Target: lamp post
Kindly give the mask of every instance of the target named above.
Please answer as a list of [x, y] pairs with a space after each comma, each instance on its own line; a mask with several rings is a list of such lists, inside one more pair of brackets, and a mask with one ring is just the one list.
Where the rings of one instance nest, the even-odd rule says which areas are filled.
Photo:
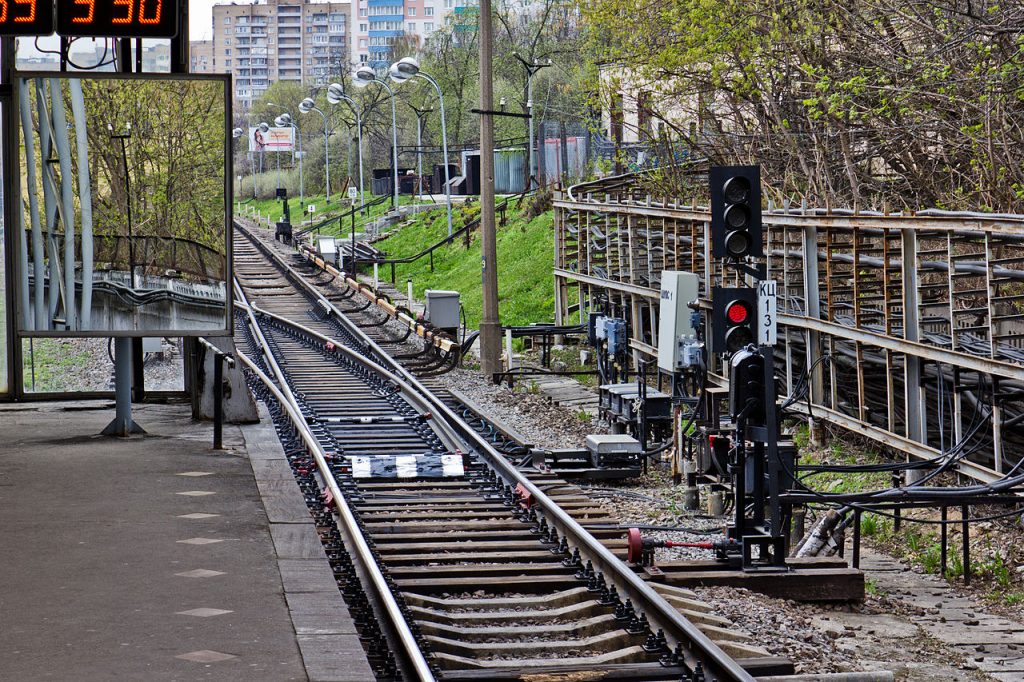
[[[261, 175], [264, 171], [265, 149], [266, 145], [265, 139], [260, 141], [260, 173]], [[263, 135], [266, 135], [269, 131], [269, 124], [265, 122], [260, 122], [257, 127], [258, 132]]]
[[365, 211], [365, 203], [363, 179], [364, 176], [361, 131], [362, 127], [361, 118], [361, 113], [353, 99], [344, 93], [342, 86], [337, 83], [331, 83], [328, 88], [327, 100], [330, 104], [336, 105], [342, 101], [346, 101], [352, 110], [356, 118], [358, 153], [359, 177], [360, 209]]
[[[275, 127], [289, 127], [293, 129], [298, 142], [298, 150], [300, 177], [300, 206], [304, 205], [303, 157], [302, 151], [301, 140], [298, 129], [288, 111], [283, 111], [283, 113], [275, 119]], [[284, 107], [271, 102], [267, 102], [267, 106], [284, 110]], [[280, 188], [280, 157], [278, 153], [278, 185]]]
[[[237, 145], [237, 142], [245, 133], [242, 128], [238, 127], [234, 127], [232, 131], [232, 136], [235, 141], [234, 145]], [[242, 176], [238, 175], [239, 187], [238, 193], [241, 194], [242, 189], [241, 180]], [[237, 152], [237, 148], [233, 151]]]
[[298, 151], [300, 178], [300, 206], [304, 206], [304, 174], [303, 165], [304, 155], [302, 148], [301, 136], [297, 127], [292, 120], [290, 114], [284, 113], [275, 119], [275, 124], [281, 127], [290, 127], [295, 131], [295, 135], [298, 142]]
[[304, 114], [314, 110], [321, 115], [324, 124], [325, 146], [325, 204], [329, 204], [330, 190], [330, 178], [329, 139], [330, 131], [329, 131], [327, 118], [324, 112], [315, 106], [315, 101], [311, 98], [305, 98], [299, 105], [300, 113]]
[[390, 96], [392, 112], [392, 135], [393, 195], [394, 207], [397, 212], [399, 196], [397, 158], [397, 119], [395, 97], [394, 91], [384, 80], [378, 79], [373, 69], [368, 66], [358, 68], [353, 76], [353, 84], [359, 87], [365, 87], [372, 83], [378, 83], [387, 90]]
[[422, 125], [424, 117], [433, 111], [432, 107], [424, 109], [420, 109], [413, 105], [409, 104], [417, 116], [417, 170], [419, 191], [418, 194], [418, 200], [422, 200], [422, 143]]
[[112, 124], [108, 124], [109, 137], [120, 141], [125, 178], [125, 185], [129, 262], [129, 270], [131, 289], [136, 289], [135, 268], [135, 253], [132, 220], [130, 180], [126, 149], [126, 141], [131, 138], [131, 123], [127, 122], [125, 133], [119, 134], [115, 133]]
[[534, 157], [534, 129], [532, 87], [533, 76], [541, 69], [552, 65], [552, 61], [549, 57], [546, 63], [525, 60], [522, 56], [515, 52], [514, 57], [522, 63], [527, 72], [527, 93], [526, 112], [529, 116], [528, 123], [528, 151], [527, 160], [528, 176], [526, 189], [532, 189], [536, 176], [533, 165]]
[[443, 95], [437, 82], [429, 75], [421, 71], [417, 60], [411, 57], [406, 57], [391, 65], [389, 72], [390, 77], [397, 82], [403, 82], [418, 76], [429, 82], [435, 89], [439, 97], [441, 120], [443, 155], [445, 178], [445, 190], [448, 228], [448, 236], [453, 233], [450, 187], [448, 144], [446, 132], [446, 119]]

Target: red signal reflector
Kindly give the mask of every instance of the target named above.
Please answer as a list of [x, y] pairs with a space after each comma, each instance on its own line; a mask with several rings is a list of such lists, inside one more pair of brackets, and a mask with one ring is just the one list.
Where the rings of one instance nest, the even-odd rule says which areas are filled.
[[744, 324], [750, 317], [750, 311], [745, 303], [736, 301], [730, 304], [726, 310], [726, 317], [731, 324]]

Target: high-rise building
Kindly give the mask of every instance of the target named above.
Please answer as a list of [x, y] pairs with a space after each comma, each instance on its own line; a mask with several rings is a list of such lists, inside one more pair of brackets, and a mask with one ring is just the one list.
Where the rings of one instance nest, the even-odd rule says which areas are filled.
[[421, 47], [433, 32], [442, 26], [446, 16], [453, 12], [458, 12], [465, 7], [478, 5], [478, 0], [354, 0], [357, 4], [353, 20], [352, 41], [352, 63], [357, 64], [368, 64], [375, 68], [384, 68], [390, 64], [394, 55], [394, 44], [402, 40], [414, 49]]
[[189, 55], [190, 59], [190, 73], [214, 73], [213, 65], [214, 49], [212, 40], [202, 40], [200, 41], [190, 41]]
[[351, 7], [351, 2], [312, 2], [308, 0], [267, 0], [250, 4], [218, 4], [213, 6], [212, 72], [233, 74], [235, 102], [245, 109], [274, 82], [288, 80], [310, 84], [322, 84], [346, 71], [350, 50], [348, 42]]

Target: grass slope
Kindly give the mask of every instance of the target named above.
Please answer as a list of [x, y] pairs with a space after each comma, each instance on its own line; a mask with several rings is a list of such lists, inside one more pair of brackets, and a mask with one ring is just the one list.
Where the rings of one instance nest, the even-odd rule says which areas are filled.
[[[551, 322], [553, 318], [553, 213], [547, 212], [529, 221], [521, 214], [509, 207], [507, 224], [497, 227], [497, 242], [500, 320], [503, 325], [525, 325], [536, 322]], [[462, 240], [435, 251], [433, 273], [427, 256], [414, 263], [396, 266], [396, 286], [404, 292], [407, 279], [413, 280], [415, 296], [421, 301], [425, 289], [459, 290], [470, 328], [478, 326], [482, 302], [481, 280], [481, 249], [479, 232], [474, 230], [469, 249]], [[446, 212], [442, 209], [422, 215], [395, 235], [375, 244], [391, 257], [405, 257], [414, 255], [447, 235]], [[475, 208], [459, 210], [453, 216], [454, 228], [458, 229], [467, 218], [476, 215]], [[390, 276], [390, 269], [381, 270], [381, 277]]]

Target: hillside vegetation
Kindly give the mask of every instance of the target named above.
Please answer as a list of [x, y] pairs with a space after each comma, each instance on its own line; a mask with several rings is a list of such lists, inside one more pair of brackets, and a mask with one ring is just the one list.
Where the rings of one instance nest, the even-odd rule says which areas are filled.
[[[553, 214], [549, 211], [529, 220], [510, 205], [505, 224], [497, 226], [497, 242], [500, 318], [503, 325], [526, 325], [533, 322], [553, 322]], [[481, 313], [481, 248], [479, 231], [474, 231], [468, 250], [463, 239], [435, 251], [433, 273], [427, 256], [414, 263], [396, 265], [396, 287], [404, 292], [407, 280], [412, 279], [416, 299], [421, 300], [426, 289], [459, 290], [470, 328], [478, 325]], [[414, 255], [447, 236], [447, 224], [444, 209], [419, 215], [411, 224], [402, 228], [393, 236], [375, 244], [391, 257], [399, 258]], [[467, 207], [453, 215], [454, 228], [459, 229], [465, 220], [474, 218], [479, 210]], [[390, 276], [390, 267], [385, 267], [379, 272], [382, 279]]]

